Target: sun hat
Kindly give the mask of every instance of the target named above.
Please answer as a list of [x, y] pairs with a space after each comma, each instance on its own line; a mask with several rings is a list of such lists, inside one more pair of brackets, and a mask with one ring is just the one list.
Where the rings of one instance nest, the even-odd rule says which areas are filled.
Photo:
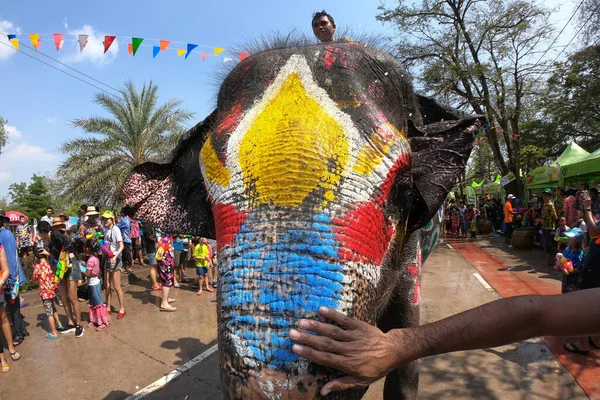
[[53, 217], [52, 221], [52, 225], [53, 227], [63, 225], [65, 225], [65, 222], [61, 216], [55, 216], [57, 217]]
[[569, 231], [564, 232], [563, 235], [568, 238], [576, 238], [581, 240], [582, 239], [584, 235], [583, 231], [579, 228], [574, 228]]
[[107, 210], [102, 214], [102, 218], [109, 219], [115, 219], [115, 217], [112, 211], [108, 210]]
[[57, 215], [57, 217], [63, 218], [61, 219], [66, 222], [67, 221], [69, 221], [69, 216], [64, 212], [62, 212]]
[[5, 212], [4, 210], [0, 209], [0, 221], [10, 222], [10, 218], [8, 217], [6, 217]]
[[99, 215], [99, 213], [96, 209], [95, 206], [88, 206], [86, 211], [85, 216], [94, 216]]

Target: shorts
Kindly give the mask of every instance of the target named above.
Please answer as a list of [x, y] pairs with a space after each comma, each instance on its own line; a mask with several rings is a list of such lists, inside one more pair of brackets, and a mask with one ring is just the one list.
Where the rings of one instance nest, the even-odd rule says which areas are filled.
[[133, 249], [136, 251], [141, 250], [142, 248], [141, 239], [139, 238], [132, 238], [133, 245]]
[[173, 266], [169, 264], [161, 262], [162, 263], [158, 263], [157, 269], [159, 282], [161, 283], [163, 287], [172, 287], [174, 283], [174, 279]]
[[148, 263], [151, 265], [157, 265], [156, 254], [157, 253], [153, 252], [151, 253], [147, 253], [148, 259]]
[[51, 319], [56, 311], [55, 305], [54, 307], [55, 298], [51, 298], [49, 299], [42, 299], [43, 305], [45, 311], [47, 316]]
[[114, 272], [118, 270], [123, 270], [123, 263], [122, 259], [118, 259], [114, 266], [110, 263], [110, 258], [107, 257], [104, 265], [105, 271], [112, 272]]
[[207, 273], [207, 267], [196, 267], [196, 275], [199, 276], [204, 277]]
[[72, 267], [67, 269], [64, 274], [63, 279], [67, 279], [73, 281], [77, 281], [82, 280], [82, 275], [80, 266], [80, 262], [74, 257], [70, 259], [72, 266]]
[[[0, 290], [0, 307], [6, 307], [7, 303], [5, 298], [5, 294], [4, 290]], [[1, 345], [0, 343], [0, 347], [1, 349]]]
[[174, 253], [174, 267], [177, 267], [181, 265], [181, 259], [182, 251], [178, 250], [175, 250]]
[[543, 230], [542, 243], [544, 251], [546, 254], [550, 254], [555, 253], [554, 242], [555, 231], [547, 230]]
[[122, 254], [122, 262], [129, 265], [133, 263], [131, 248], [131, 243], [125, 243], [124, 241], [124, 248]]

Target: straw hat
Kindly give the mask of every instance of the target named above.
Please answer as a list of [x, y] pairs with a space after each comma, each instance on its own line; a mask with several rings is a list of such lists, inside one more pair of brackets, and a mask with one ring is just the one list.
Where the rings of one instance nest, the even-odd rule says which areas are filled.
[[61, 216], [55, 216], [57, 217], [53, 217], [52, 222], [52, 227], [59, 226], [64, 226], [65, 224], [65, 222]]
[[99, 215], [99, 212], [97, 211], [95, 206], [88, 206], [87, 209], [85, 216], [95, 216]]

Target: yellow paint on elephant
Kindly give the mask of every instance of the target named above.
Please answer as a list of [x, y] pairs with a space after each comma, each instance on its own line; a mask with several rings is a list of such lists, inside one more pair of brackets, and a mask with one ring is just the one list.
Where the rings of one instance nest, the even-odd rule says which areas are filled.
[[391, 146], [399, 139], [404, 139], [403, 131], [398, 131], [393, 125], [388, 123], [381, 127], [373, 134], [368, 142], [364, 144], [359, 152], [353, 171], [360, 175], [366, 176], [372, 173], [375, 168], [380, 164], [383, 159], [388, 153]]
[[209, 181], [216, 183], [224, 187], [228, 187], [230, 180], [230, 172], [220, 161], [215, 150], [210, 137], [209, 137], [202, 148], [200, 154], [205, 169], [206, 177]]
[[334, 196], [332, 191], [340, 181], [341, 173], [348, 162], [350, 148], [342, 127], [319, 103], [316, 99], [308, 95], [298, 73], [294, 72], [287, 77], [278, 91], [252, 123], [241, 141], [239, 159], [246, 189], [256, 191], [256, 199], [259, 203], [295, 207], [299, 206], [308, 195], [319, 188], [326, 189], [325, 199], [333, 201]]

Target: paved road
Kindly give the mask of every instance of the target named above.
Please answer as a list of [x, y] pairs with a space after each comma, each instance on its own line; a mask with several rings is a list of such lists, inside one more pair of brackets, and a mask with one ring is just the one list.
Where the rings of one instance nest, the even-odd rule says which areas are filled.
[[[18, 363], [11, 363], [12, 371], [0, 376], [0, 396], [2, 400], [47, 398], [82, 399], [123, 399], [155, 381], [211, 347], [216, 339], [215, 295], [206, 293], [199, 297], [189, 288], [175, 289], [179, 311], [169, 314], [158, 312], [158, 292], [149, 292], [145, 270], [131, 277], [126, 289], [128, 314], [124, 320], [116, 321], [105, 333], [88, 330], [83, 338], [77, 339], [70, 334], [57, 341], [46, 340], [38, 318], [43, 316], [41, 305], [35, 304], [23, 310], [32, 335], [20, 346], [24, 359]], [[538, 339], [493, 349], [457, 353], [428, 358], [422, 361], [419, 397], [425, 399], [586, 399], [584, 392], [543, 343]], [[440, 245], [423, 267], [422, 323], [433, 321], [500, 297], [495, 291], [486, 289], [473, 275], [475, 271], [456, 250]], [[162, 389], [149, 395], [145, 399], [221, 399], [218, 369], [218, 353], [214, 353]], [[381, 398], [382, 381], [371, 386], [365, 398], [371, 400]], [[49, 386], [40, 383], [54, 381]]]

